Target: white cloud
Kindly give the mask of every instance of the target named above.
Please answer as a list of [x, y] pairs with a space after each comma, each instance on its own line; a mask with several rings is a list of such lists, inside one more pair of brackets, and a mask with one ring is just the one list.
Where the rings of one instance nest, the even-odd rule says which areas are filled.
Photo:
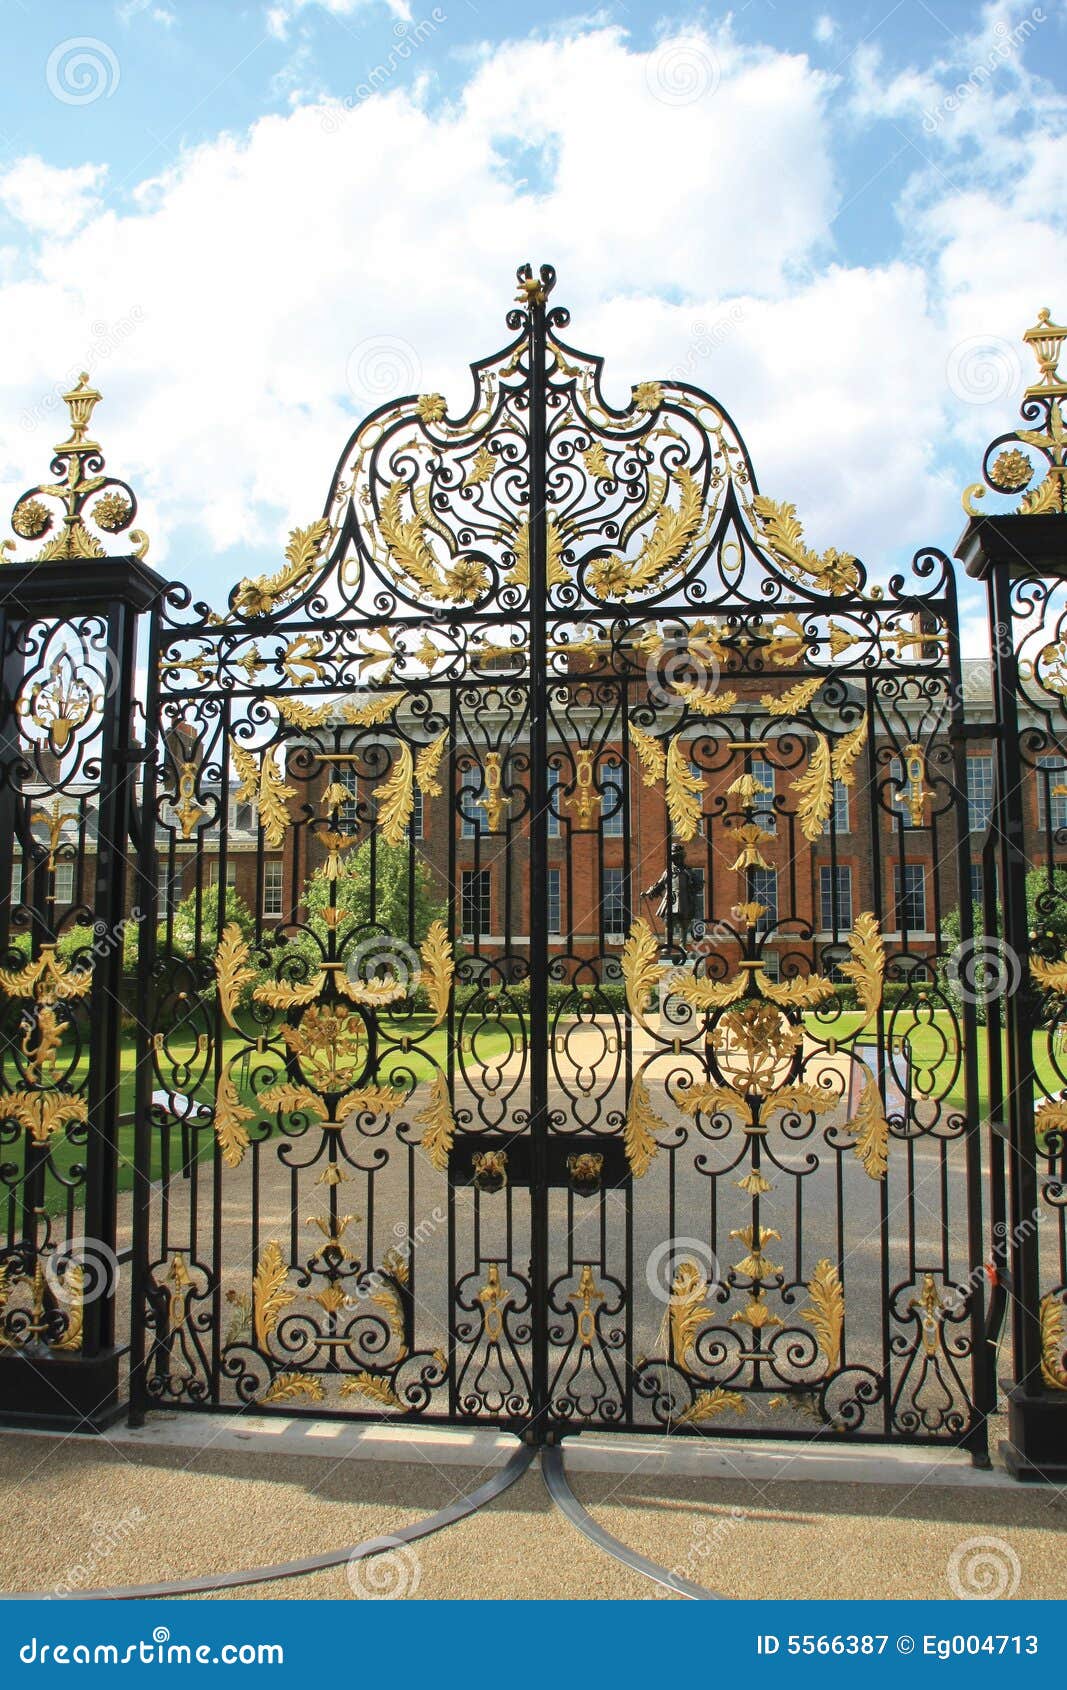
[[99, 192], [107, 173], [107, 166], [91, 164], [65, 169], [51, 166], [36, 156], [26, 156], [0, 176], [0, 201], [9, 214], [31, 231], [57, 230], [71, 232], [100, 206]]
[[[280, 0], [277, 4], [267, 7], [266, 19], [269, 32], [278, 38], [285, 39], [290, 21], [295, 15], [313, 6], [317, 7], [334, 16], [342, 19], [352, 16], [358, 11], [378, 3], [380, 0]], [[410, 20], [412, 13], [407, 0], [381, 0], [387, 7], [390, 13], [401, 20]]]
[[[45, 235], [0, 298], [0, 476], [11, 499], [44, 467], [59, 426], [54, 386], [87, 367], [106, 396], [94, 422], [112, 468], [138, 488], [154, 551], [219, 603], [230, 581], [321, 508], [334, 463], [360, 413], [392, 391], [440, 389], [458, 412], [470, 398], [468, 362], [503, 342], [515, 262], [553, 260], [576, 344], [605, 353], [608, 396], [624, 399], [632, 382], [671, 371], [718, 394], [750, 444], [763, 490], [797, 503], [812, 543], [856, 550], [873, 564], [903, 544], [956, 538], [959, 478], [946, 465], [944, 441], [962, 409], [945, 376], [952, 348], [965, 332], [1016, 336], [1038, 306], [1032, 275], [1064, 275], [1062, 240], [1043, 211], [1062, 200], [1062, 162], [1041, 147], [995, 214], [1011, 234], [1002, 251], [989, 240], [987, 188], [917, 206], [911, 258], [860, 267], [831, 262], [836, 195], [830, 82], [801, 55], [743, 48], [723, 34], [704, 40], [718, 70], [713, 84], [681, 103], [656, 96], [663, 49], [632, 51], [619, 31], [602, 28], [485, 51], [454, 102], [431, 110], [411, 88], [412, 64], [385, 91], [346, 110], [338, 101], [303, 106], [188, 151], [174, 167], [74, 234]], [[1010, 400], [979, 417], [991, 434], [1010, 413]], [[539, 161], [508, 163], [535, 136]], [[195, 559], [211, 549], [231, 554], [209, 570]]]
[[835, 19], [830, 14], [821, 14], [816, 19], [813, 28], [814, 39], [821, 44], [826, 44], [832, 41], [837, 34], [837, 25]]

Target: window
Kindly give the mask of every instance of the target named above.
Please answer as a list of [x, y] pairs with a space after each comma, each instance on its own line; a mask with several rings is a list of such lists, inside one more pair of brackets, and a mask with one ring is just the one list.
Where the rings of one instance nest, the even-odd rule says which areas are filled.
[[263, 915], [269, 918], [280, 917], [283, 913], [283, 865], [281, 861], [267, 861], [264, 866]]
[[70, 861], [60, 861], [55, 864], [54, 875], [54, 892], [56, 905], [72, 904], [74, 898], [74, 863]]
[[409, 824], [409, 837], [413, 840], [421, 840], [424, 835], [424, 794], [416, 783], [413, 792], [414, 803]]
[[549, 934], [558, 934], [562, 931], [561, 922], [561, 872], [559, 868], [549, 868], [547, 875], [547, 930]]
[[160, 917], [163, 917], [174, 908], [178, 900], [177, 895], [179, 889], [174, 875], [168, 866], [160, 865], [157, 872], [157, 896]]
[[547, 788], [548, 794], [548, 811], [547, 832], [549, 838], [559, 838], [561, 833], [561, 773], [558, 767], [550, 766], [548, 770]]
[[990, 824], [993, 801], [993, 761], [991, 756], [985, 755], [967, 756], [967, 777], [968, 817], [970, 832], [985, 833]]
[[776, 789], [776, 771], [771, 764], [755, 756], [751, 763], [751, 773], [759, 790], [754, 794], [755, 818], [763, 829], [772, 834], [777, 832], [777, 815], [773, 808]]
[[919, 864], [896, 865], [895, 879], [897, 914], [897, 924], [901, 930], [926, 931], [925, 877], [924, 868]]
[[706, 879], [704, 867], [690, 868], [693, 914], [691, 919], [695, 922], [704, 922], [706, 915]]
[[479, 796], [476, 788], [472, 786], [463, 786], [460, 793], [460, 809], [462, 817], [461, 837], [474, 838], [477, 832], [485, 832], [487, 828], [484, 796]]
[[827, 835], [833, 832], [838, 834], [850, 832], [849, 799], [849, 788], [843, 781], [835, 779], [833, 785], [833, 802], [831, 815], [824, 824], [823, 833]]
[[358, 792], [351, 787], [347, 787], [348, 797], [339, 807], [337, 815], [338, 825], [343, 831], [350, 831], [358, 826]]
[[1038, 775], [1038, 824], [1041, 829], [1059, 830], [1067, 827], [1067, 762], [1061, 754], [1039, 757], [1038, 768], [1050, 772]]
[[23, 869], [23, 863], [21, 858], [17, 858], [12, 861], [11, 874], [11, 900], [12, 904], [20, 902], [22, 897]]
[[461, 914], [463, 936], [470, 938], [477, 938], [489, 932], [491, 920], [491, 873], [488, 869], [463, 871], [461, 896], [462, 904]]
[[621, 868], [604, 868], [602, 879], [602, 925], [605, 936], [609, 941], [623, 939], [626, 927], [624, 873]]
[[822, 866], [820, 872], [821, 928], [826, 931], [838, 931], [851, 929], [852, 924], [852, 901], [851, 868], [844, 866]]
[[759, 918], [756, 927], [756, 932], [765, 933], [777, 924], [778, 915], [777, 892], [777, 872], [772, 869], [749, 869], [748, 899], [764, 905], [767, 913]]
[[982, 864], [972, 863], [970, 867], [970, 892], [972, 903], [981, 905], [984, 898], [984, 877]]
[[228, 826], [231, 832], [237, 832], [254, 835], [256, 831], [256, 823], [254, 807], [250, 803], [243, 801], [239, 802], [231, 797], [229, 805]]
[[624, 795], [623, 772], [621, 767], [601, 767], [599, 773], [602, 792], [602, 832], [604, 836], [622, 836], [624, 832]]
[[[236, 889], [237, 877], [237, 864], [235, 860], [229, 858], [226, 863], [226, 887], [231, 890]], [[219, 863], [217, 858], [208, 864], [208, 884], [212, 887], [218, 886], [219, 880]]]

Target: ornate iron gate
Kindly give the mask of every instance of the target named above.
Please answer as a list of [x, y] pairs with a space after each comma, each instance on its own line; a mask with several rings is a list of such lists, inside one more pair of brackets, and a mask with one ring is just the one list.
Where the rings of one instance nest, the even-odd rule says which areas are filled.
[[343, 455], [322, 518], [294, 534], [278, 574], [238, 585], [222, 618], [172, 590], [156, 633], [158, 939], [142, 966], [154, 1012], [139, 1151], [144, 1276], [135, 1299], [134, 1371], [148, 1403], [237, 1404], [504, 1423], [540, 1435], [587, 1426], [951, 1440], [984, 1450], [985, 1368], [975, 1007], [945, 976], [949, 910], [970, 936], [962, 694], [953, 570], [939, 551], [920, 553], [911, 577], [872, 587], [854, 557], [809, 549], [792, 506], [761, 496], [734, 424], [708, 396], [682, 385], [644, 381], [621, 412], [602, 396], [599, 363], [565, 344], [566, 313], [547, 304], [554, 273], [525, 270], [504, 351], [477, 364], [471, 408], [455, 420], [436, 393], [386, 406], [361, 425]]

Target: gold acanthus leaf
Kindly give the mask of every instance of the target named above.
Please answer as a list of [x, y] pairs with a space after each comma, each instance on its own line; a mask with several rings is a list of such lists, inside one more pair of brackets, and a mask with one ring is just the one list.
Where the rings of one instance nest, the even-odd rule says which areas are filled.
[[286, 565], [272, 576], [245, 578], [239, 583], [234, 602], [234, 612], [244, 616], [268, 615], [305, 580], [317, 563], [320, 551], [329, 531], [329, 519], [323, 516], [305, 529], [293, 528], [285, 551]]
[[820, 837], [833, 808], [833, 765], [830, 745], [826, 735], [819, 733], [816, 738], [816, 744], [805, 773], [790, 782], [791, 789], [798, 797], [798, 818], [801, 831], [811, 843]]
[[796, 515], [796, 505], [772, 500], [758, 494], [753, 500], [753, 507], [764, 539], [772, 553], [794, 578], [805, 577], [816, 591], [836, 596], [856, 591], [860, 584], [860, 572], [855, 558], [831, 548], [820, 556], [804, 543], [802, 526]]
[[807, 1289], [812, 1300], [810, 1306], [801, 1311], [802, 1317], [812, 1324], [820, 1348], [826, 1359], [825, 1377], [832, 1375], [839, 1367], [845, 1308], [844, 1293], [836, 1267], [830, 1260], [824, 1258], [817, 1263]]
[[681, 997], [697, 1010], [711, 1010], [728, 1007], [744, 997], [747, 987], [747, 979], [745, 973], [740, 973], [730, 980], [720, 981], [704, 977], [698, 978], [687, 972], [670, 987], [673, 994]]
[[752, 1109], [746, 1097], [732, 1087], [710, 1083], [699, 1083], [679, 1090], [673, 1097], [676, 1106], [684, 1113], [691, 1116], [701, 1113], [711, 1116], [715, 1114], [737, 1114], [744, 1126], [750, 1126], [753, 1121]]
[[258, 757], [240, 745], [231, 735], [229, 740], [232, 759], [240, 781], [236, 794], [237, 802], [250, 802], [256, 810], [268, 846], [275, 850], [282, 845], [290, 823], [287, 800], [297, 795], [295, 789], [287, 784], [278, 768], [272, 748], [268, 748]]
[[870, 1071], [864, 1064], [858, 1063], [866, 1077], [854, 1117], [846, 1125], [846, 1131], [853, 1135], [855, 1153], [870, 1178], [880, 1180], [885, 1177], [888, 1166], [888, 1149], [889, 1129], [877, 1083]]
[[361, 700], [351, 700], [345, 705], [343, 713], [345, 722], [354, 726], [368, 726], [379, 725], [391, 719], [394, 709], [402, 695], [394, 693], [373, 694]]
[[399, 1345], [399, 1352], [395, 1358], [396, 1362], [403, 1360], [406, 1355], [404, 1311], [400, 1295], [395, 1286], [385, 1285], [382, 1289], [372, 1294], [371, 1302], [382, 1309], [385, 1313], [393, 1340]]
[[280, 695], [270, 697], [265, 701], [274, 707], [284, 720], [294, 725], [308, 729], [323, 726], [329, 721], [335, 710], [333, 702], [328, 700], [324, 703], [314, 707], [299, 699]]
[[673, 831], [682, 842], [692, 841], [697, 831], [703, 809], [704, 783], [702, 778], [692, 773], [688, 756], [680, 738], [673, 738], [670, 744], [666, 761], [666, 779], [667, 805]]
[[301, 983], [290, 983], [286, 981], [268, 981], [254, 988], [253, 996], [256, 1001], [267, 1004], [270, 1008], [286, 1010], [315, 1001], [322, 993], [325, 983], [325, 975], [319, 972], [309, 981]]
[[761, 707], [769, 714], [776, 717], [793, 715], [806, 708], [812, 701], [824, 682], [825, 677], [818, 676], [810, 680], [797, 683], [780, 694], [763, 694], [760, 699]]
[[415, 760], [414, 770], [415, 778], [420, 790], [425, 797], [441, 797], [442, 789], [438, 778], [438, 771], [449, 736], [449, 730], [445, 729], [434, 739], [421, 747]]
[[822, 1114], [836, 1107], [840, 1100], [839, 1095], [828, 1088], [799, 1082], [781, 1087], [767, 1099], [764, 1108], [766, 1115], [781, 1111], [793, 1111], [804, 1113]]
[[602, 479], [614, 481], [615, 475], [612, 464], [608, 459], [603, 445], [599, 440], [582, 453], [583, 464], [588, 475], [594, 479]]
[[852, 982], [867, 1017], [875, 1013], [882, 1001], [885, 964], [885, 951], [877, 918], [872, 912], [860, 912], [848, 937], [850, 960], [839, 965], [839, 972]]
[[679, 468], [672, 477], [679, 490], [679, 504], [674, 508], [665, 503], [669, 483], [666, 478], [650, 478], [650, 497], [626, 526], [621, 543], [651, 515], [654, 508], [657, 512], [654, 527], [644, 540], [638, 557], [631, 563], [617, 554], [593, 564], [587, 579], [591, 589], [600, 599], [623, 598], [659, 583], [668, 572], [682, 568], [700, 528], [702, 513], [700, 489], [691, 471]]
[[1067, 1103], [1046, 1099], [1039, 1104], [1035, 1116], [1035, 1131], [1042, 1139], [1051, 1133], [1067, 1135]]
[[630, 741], [641, 765], [643, 782], [646, 787], [653, 787], [663, 780], [666, 772], [666, 755], [662, 746], [658, 740], [631, 722], [629, 726]]
[[[565, 583], [568, 577], [566, 569], [562, 561], [563, 541], [551, 513], [546, 520], [546, 553], [547, 583], [549, 587]], [[530, 524], [528, 519], [521, 522], [515, 534], [513, 545], [516, 560], [506, 577], [507, 584], [530, 586]]]
[[366, 1370], [362, 1370], [345, 1381], [340, 1388], [340, 1395], [345, 1396], [356, 1394], [363, 1395], [384, 1408], [393, 1409], [401, 1409], [405, 1406], [385, 1379], [373, 1375]]
[[700, 1392], [689, 1407], [678, 1418], [677, 1425], [698, 1423], [711, 1419], [728, 1410], [732, 1410], [743, 1415], [747, 1409], [744, 1400], [739, 1393], [718, 1387]]
[[471, 560], [464, 560], [452, 565], [440, 566], [427, 538], [427, 527], [434, 527], [445, 537], [445, 532], [436, 521], [425, 488], [413, 489], [411, 497], [416, 510], [415, 516], [405, 522], [400, 508], [407, 483], [400, 478], [392, 483], [381, 505], [379, 516], [380, 530], [391, 561], [397, 570], [436, 602], [474, 602], [488, 583], [484, 565]]
[[671, 681], [671, 688], [691, 709], [702, 715], [711, 716], [726, 713], [733, 709], [737, 702], [737, 692], [728, 690], [723, 692], [709, 692], [695, 684], [678, 681]]
[[68, 1267], [64, 1280], [64, 1297], [67, 1304], [67, 1326], [62, 1336], [53, 1346], [57, 1351], [78, 1351], [82, 1346], [84, 1318], [84, 1292], [85, 1270], [81, 1264], [74, 1262]]
[[427, 1101], [415, 1117], [415, 1122], [423, 1128], [420, 1144], [432, 1167], [443, 1173], [447, 1168], [455, 1130], [447, 1077], [439, 1071], [430, 1085]]
[[867, 739], [868, 731], [868, 718], [866, 712], [856, 727], [839, 739], [834, 747], [832, 755], [832, 770], [835, 780], [847, 786], [852, 786], [854, 779], [854, 766]]
[[279, 1374], [259, 1400], [264, 1403], [292, 1400], [301, 1397], [317, 1402], [325, 1401], [325, 1390], [320, 1380], [311, 1375], [293, 1371]]
[[253, 1325], [256, 1344], [259, 1349], [265, 1349], [284, 1309], [295, 1300], [296, 1293], [286, 1288], [288, 1268], [279, 1242], [272, 1240], [265, 1246], [253, 1277]]
[[216, 950], [215, 965], [219, 1005], [226, 1022], [237, 1031], [235, 1015], [243, 987], [257, 978], [257, 971], [248, 965], [250, 946], [243, 936], [239, 925], [234, 922], [224, 928]]
[[261, 1109], [307, 1114], [318, 1120], [327, 1120], [328, 1108], [322, 1098], [308, 1087], [289, 1082], [283, 1082], [264, 1091], [258, 1098]]
[[423, 966], [420, 983], [425, 991], [434, 1017], [433, 1025], [438, 1027], [447, 1015], [455, 972], [453, 949], [444, 923], [436, 919], [430, 925], [420, 947], [420, 953]]
[[411, 751], [406, 743], [401, 743], [390, 774], [376, 789], [374, 795], [377, 805], [377, 819], [380, 832], [386, 843], [392, 847], [402, 845], [414, 807], [413, 776], [413, 763]]
[[1065, 1336], [1065, 1309], [1060, 1295], [1049, 1294], [1041, 1298], [1039, 1306], [1041, 1341], [1041, 1370], [1044, 1383], [1053, 1389], [1067, 1391], [1067, 1369], [1064, 1364]]
[[336, 980], [339, 988], [352, 1002], [375, 1009], [380, 1009], [406, 998], [411, 988], [404, 980], [390, 978], [354, 981], [340, 975]]
[[1038, 957], [1032, 957], [1030, 961], [1031, 974], [1036, 984], [1046, 990], [1067, 994], [1067, 959], [1059, 961], [1051, 961]]
[[244, 1123], [255, 1118], [255, 1111], [241, 1103], [237, 1086], [228, 1068], [219, 1075], [214, 1104], [214, 1127], [216, 1139], [224, 1161], [229, 1168], [237, 1168], [242, 1161], [250, 1140]]
[[695, 1262], [684, 1259], [679, 1265], [672, 1282], [670, 1298], [656, 1348], [665, 1349], [669, 1329], [674, 1361], [683, 1367], [702, 1326], [714, 1315], [714, 1310], [704, 1302], [709, 1290], [707, 1277]]
[[397, 1108], [403, 1101], [403, 1093], [389, 1086], [368, 1085], [355, 1088], [342, 1096], [337, 1104], [336, 1119], [338, 1124], [342, 1124], [350, 1114], [367, 1114], [373, 1116], [388, 1114]]
[[620, 958], [629, 1013], [637, 1019], [642, 1020], [652, 995], [670, 966], [659, 961], [659, 943], [648, 922], [643, 918], [638, 918], [632, 924]]
[[9, 1093], [0, 1093], [0, 1119], [15, 1118], [36, 1143], [43, 1144], [70, 1122], [86, 1123], [88, 1119], [88, 1108], [86, 1099], [58, 1090], [51, 1089], [34, 1091], [16, 1090]]
[[648, 1087], [642, 1075], [636, 1075], [631, 1086], [627, 1109], [624, 1137], [625, 1151], [633, 1178], [644, 1177], [659, 1148], [655, 1130], [667, 1128], [667, 1124], [657, 1113], [652, 1104]]
[[754, 983], [763, 996], [780, 1007], [812, 1009], [835, 993], [832, 981], [820, 975], [797, 976], [781, 981], [775, 981], [758, 969], [754, 976]]

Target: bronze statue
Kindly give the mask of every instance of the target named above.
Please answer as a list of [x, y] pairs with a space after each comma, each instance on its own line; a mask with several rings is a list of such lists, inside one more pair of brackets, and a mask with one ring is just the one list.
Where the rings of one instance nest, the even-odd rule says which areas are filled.
[[666, 924], [671, 920], [677, 938], [684, 943], [694, 916], [695, 900], [695, 877], [686, 865], [684, 845], [676, 844], [672, 846], [668, 868], [641, 896], [650, 898], [663, 894], [656, 913]]

